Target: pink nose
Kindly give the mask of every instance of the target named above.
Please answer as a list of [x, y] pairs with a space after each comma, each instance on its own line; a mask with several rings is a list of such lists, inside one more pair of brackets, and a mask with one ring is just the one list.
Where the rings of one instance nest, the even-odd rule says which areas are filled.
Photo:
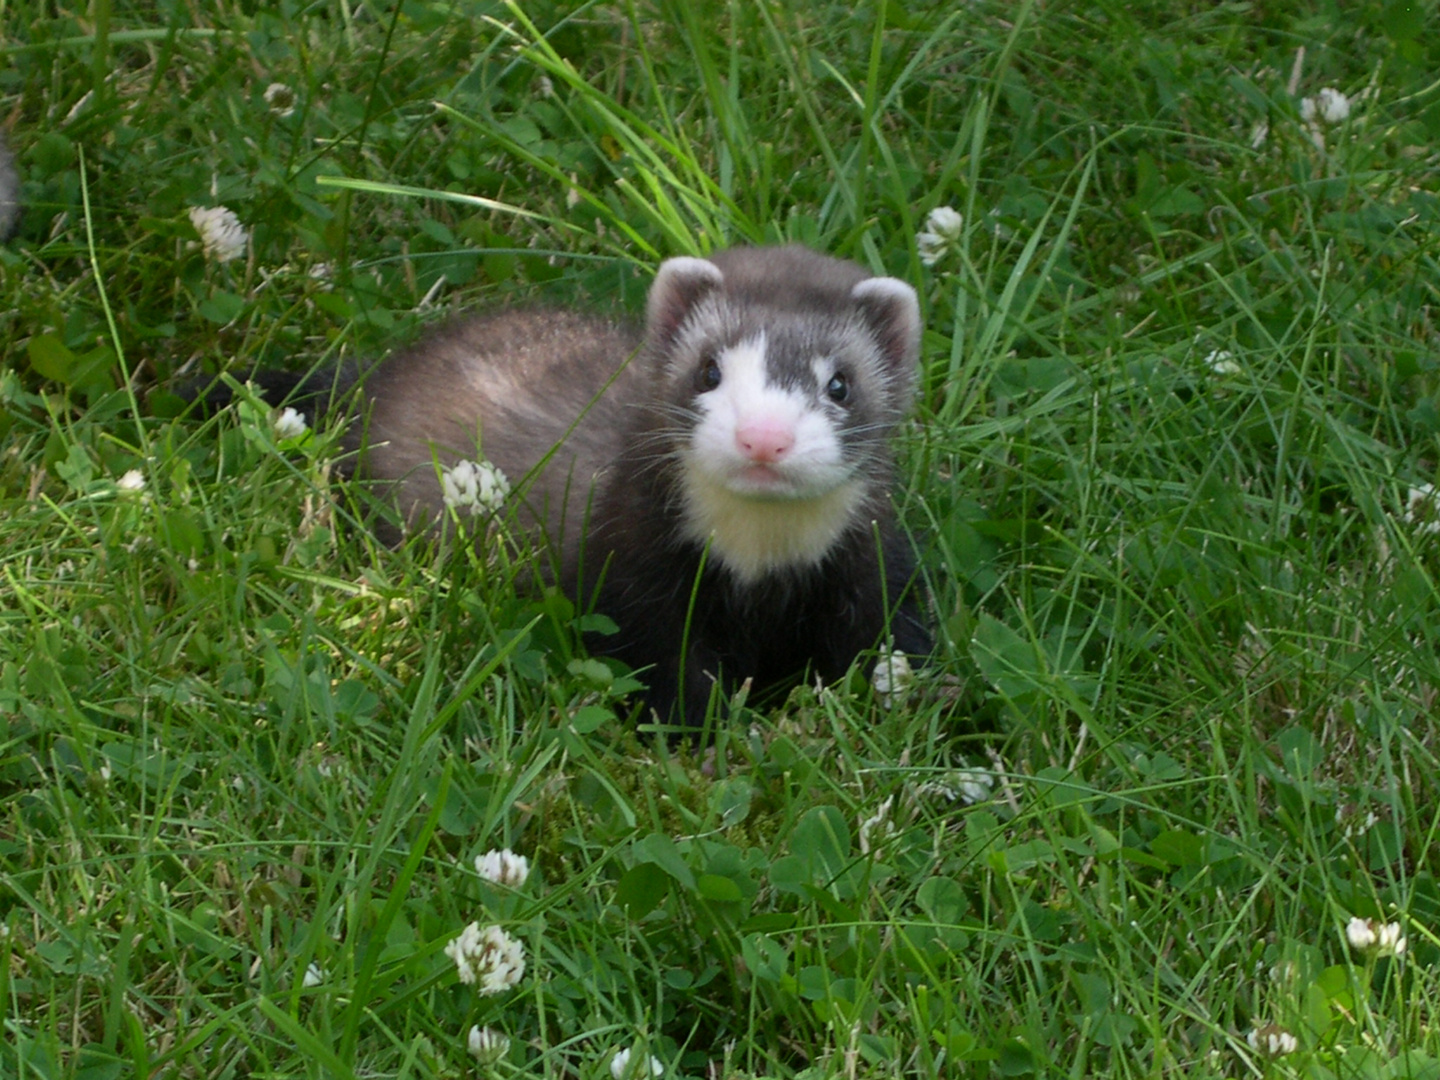
[[738, 449], [751, 461], [758, 464], [773, 464], [782, 459], [794, 446], [795, 434], [792, 426], [776, 418], [760, 418], [744, 422], [737, 427], [735, 436]]

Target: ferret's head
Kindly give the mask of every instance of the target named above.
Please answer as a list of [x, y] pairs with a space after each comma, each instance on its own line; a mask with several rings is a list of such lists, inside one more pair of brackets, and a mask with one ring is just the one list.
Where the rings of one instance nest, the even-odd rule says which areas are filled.
[[915, 290], [896, 278], [868, 276], [860, 267], [797, 247], [730, 250], [708, 259], [674, 258], [663, 263], [648, 297], [647, 349], [665, 455], [680, 466], [679, 494], [684, 506], [687, 535], [712, 542], [712, 553], [743, 580], [786, 566], [814, 564], [890, 480], [889, 436], [912, 404], [921, 326]]

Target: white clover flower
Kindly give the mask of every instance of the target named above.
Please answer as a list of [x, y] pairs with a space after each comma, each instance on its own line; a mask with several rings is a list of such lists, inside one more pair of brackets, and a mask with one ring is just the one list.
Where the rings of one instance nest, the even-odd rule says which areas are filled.
[[292, 407], [287, 406], [282, 409], [274, 420], [274, 430], [277, 437], [281, 439], [295, 438], [304, 434], [308, 429], [308, 424], [303, 413]]
[[1362, 835], [1379, 822], [1379, 815], [1373, 810], [1368, 810], [1362, 819], [1359, 815], [1359, 808], [1352, 804], [1340, 804], [1335, 810], [1335, 820], [1337, 824], [1343, 826], [1343, 835], [1346, 840]]
[[1205, 356], [1203, 362], [1212, 374], [1223, 377], [1238, 375], [1242, 370], [1241, 366], [1229, 350], [1213, 350]]
[[282, 119], [290, 117], [294, 112], [297, 98], [294, 89], [284, 83], [274, 82], [269, 85], [264, 92], [264, 99], [268, 108], [277, 117]]
[[530, 871], [527, 857], [515, 854], [509, 848], [500, 850], [493, 850], [475, 858], [475, 868], [478, 875], [487, 880], [514, 889], [521, 888], [527, 879]]
[[523, 976], [526, 966], [522, 944], [499, 927], [493, 925], [482, 929], [478, 923], [472, 922], [462, 931], [461, 935], [447, 944], [444, 952], [455, 962], [460, 981], [468, 985], [478, 985], [480, 995], [490, 995], [500, 993], [517, 985]]
[[121, 491], [134, 492], [142, 491], [146, 485], [146, 477], [140, 469], [129, 469], [116, 481], [116, 485]]
[[1376, 939], [1371, 920], [1367, 920], [1359, 917], [1352, 917], [1346, 927], [1346, 936], [1352, 947], [1361, 950], [1368, 950], [1374, 946]]
[[542, 98], [549, 98], [554, 96], [554, 87], [553, 82], [548, 75], [540, 74], [534, 84], [535, 93]]
[[1440, 497], [1440, 493], [1432, 483], [1408, 488], [1404, 520], [1406, 524], [1414, 526], [1417, 535], [1432, 535], [1440, 532], [1440, 503], [1436, 500]]
[[994, 774], [987, 770], [978, 768], [968, 768], [956, 770], [938, 779], [927, 782], [917, 789], [917, 794], [938, 796], [952, 802], [959, 800], [967, 806], [988, 800], [991, 796], [996, 780]]
[[873, 847], [878, 847], [896, 831], [890, 817], [894, 802], [894, 795], [890, 795], [880, 804], [875, 814], [861, 821], [858, 832], [859, 844], [862, 854], [869, 854]]
[[1347, 96], [1337, 90], [1326, 88], [1319, 91], [1321, 114], [1326, 123], [1339, 124], [1350, 118], [1351, 104]]
[[962, 214], [949, 206], [938, 206], [930, 211], [927, 217], [926, 224], [928, 230], [946, 239], [953, 240], [959, 239], [962, 233], [964, 220]]
[[[642, 1080], [643, 1070], [638, 1061], [632, 1069], [632, 1049], [626, 1048], [615, 1053], [610, 1062], [610, 1071], [614, 1080]], [[661, 1077], [665, 1071], [663, 1063], [651, 1054], [648, 1059], [649, 1074], [654, 1077]]]
[[1294, 1052], [1298, 1047], [1298, 1041], [1294, 1035], [1274, 1023], [1255, 1028], [1247, 1034], [1246, 1040], [1252, 1050], [1273, 1057], [1277, 1057]]
[[888, 644], [878, 649], [878, 656], [871, 680], [873, 689], [883, 705], [888, 708], [904, 699], [914, 682], [914, 674], [906, 654], [895, 650]]
[[1339, 125], [1350, 117], [1351, 103], [1347, 96], [1333, 88], [1323, 88], [1316, 97], [1305, 97], [1300, 103], [1300, 116], [1304, 122], [1314, 124], [1318, 119], [1329, 125]]
[[1345, 931], [1346, 937], [1352, 948], [1378, 956], [1402, 956], [1406, 950], [1408, 943], [1398, 922], [1381, 923], [1377, 920], [1352, 917], [1347, 924]]
[[471, 1027], [468, 1034], [468, 1051], [483, 1064], [494, 1064], [506, 1056], [510, 1046], [510, 1039], [504, 1034], [491, 1028], [476, 1026]]
[[1401, 925], [1395, 921], [1380, 925], [1376, 930], [1377, 946], [1377, 954], [1383, 956], [1387, 955], [1400, 956], [1404, 954], [1408, 946], [1408, 942], [1402, 931]]
[[1322, 152], [1327, 148], [1322, 125], [1339, 125], [1349, 118], [1351, 107], [1349, 99], [1342, 93], [1332, 88], [1323, 88], [1316, 97], [1307, 97], [1302, 99], [1299, 106], [1300, 115], [1312, 144]]
[[249, 235], [234, 212], [223, 207], [190, 207], [189, 212], [190, 220], [200, 237], [205, 256], [216, 263], [223, 263], [244, 257]]
[[311, 962], [307, 967], [302, 980], [302, 987], [307, 988], [312, 988], [320, 985], [325, 981], [326, 973], [318, 962]]
[[968, 805], [988, 800], [995, 784], [995, 777], [990, 771], [983, 769], [970, 769], [957, 772], [954, 778], [961, 800]]
[[934, 266], [949, 249], [957, 245], [963, 234], [964, 217], [950, 206], [939, 206], [930, 211], [926, 220], [926, 228], [916, 235], [917, 253], [925, 266]]
[[441, 472], [441, 483], [445, 506], [459, 509], [469, 509], [473, 514], [497, 512], [510, 492], [509, 482], [502, 471], [488, 461], [475, 461], [463, 460]]

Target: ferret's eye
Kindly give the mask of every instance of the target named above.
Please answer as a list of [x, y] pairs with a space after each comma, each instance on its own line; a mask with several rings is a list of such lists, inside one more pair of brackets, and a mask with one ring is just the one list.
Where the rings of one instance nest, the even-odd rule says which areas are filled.
[[848, 401], [850, 394], [848, 378], [842, 373], [837, 372], [831, 377], [826, 386], [826, 393], [830, 400], [838, 404], [843, 404]]
[[698, 382], [702, 392], [714, 390], [720, 386], [722, 379], [721, 370], [717, 360], [712, 356], [707, 356], [702, 363], [698, 375]]

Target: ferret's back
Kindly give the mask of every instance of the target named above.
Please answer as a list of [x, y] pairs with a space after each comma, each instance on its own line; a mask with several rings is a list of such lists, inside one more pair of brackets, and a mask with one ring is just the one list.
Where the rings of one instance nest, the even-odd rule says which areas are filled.
[[641, 340], [634, 328], [602, 317], [563, 310], [531, 308], [500, 311], [451, 324], [388, 359], [364, 380], [365, 411], [348, 436], [353, 447], [362, 449], [361, 473], [380, 484], [412, 525], [444, 513], [443, 495], [436, 469], [459, 461], [486, 459], [505, 473], [517, 494], [518, 518], [522, 527], [542, 526], [563, 557], [577, 544], [590, 493], [606, 466], [618, 456], [625, 426], [626, 401], [634, 401], [638, 370], [629, 363]]

